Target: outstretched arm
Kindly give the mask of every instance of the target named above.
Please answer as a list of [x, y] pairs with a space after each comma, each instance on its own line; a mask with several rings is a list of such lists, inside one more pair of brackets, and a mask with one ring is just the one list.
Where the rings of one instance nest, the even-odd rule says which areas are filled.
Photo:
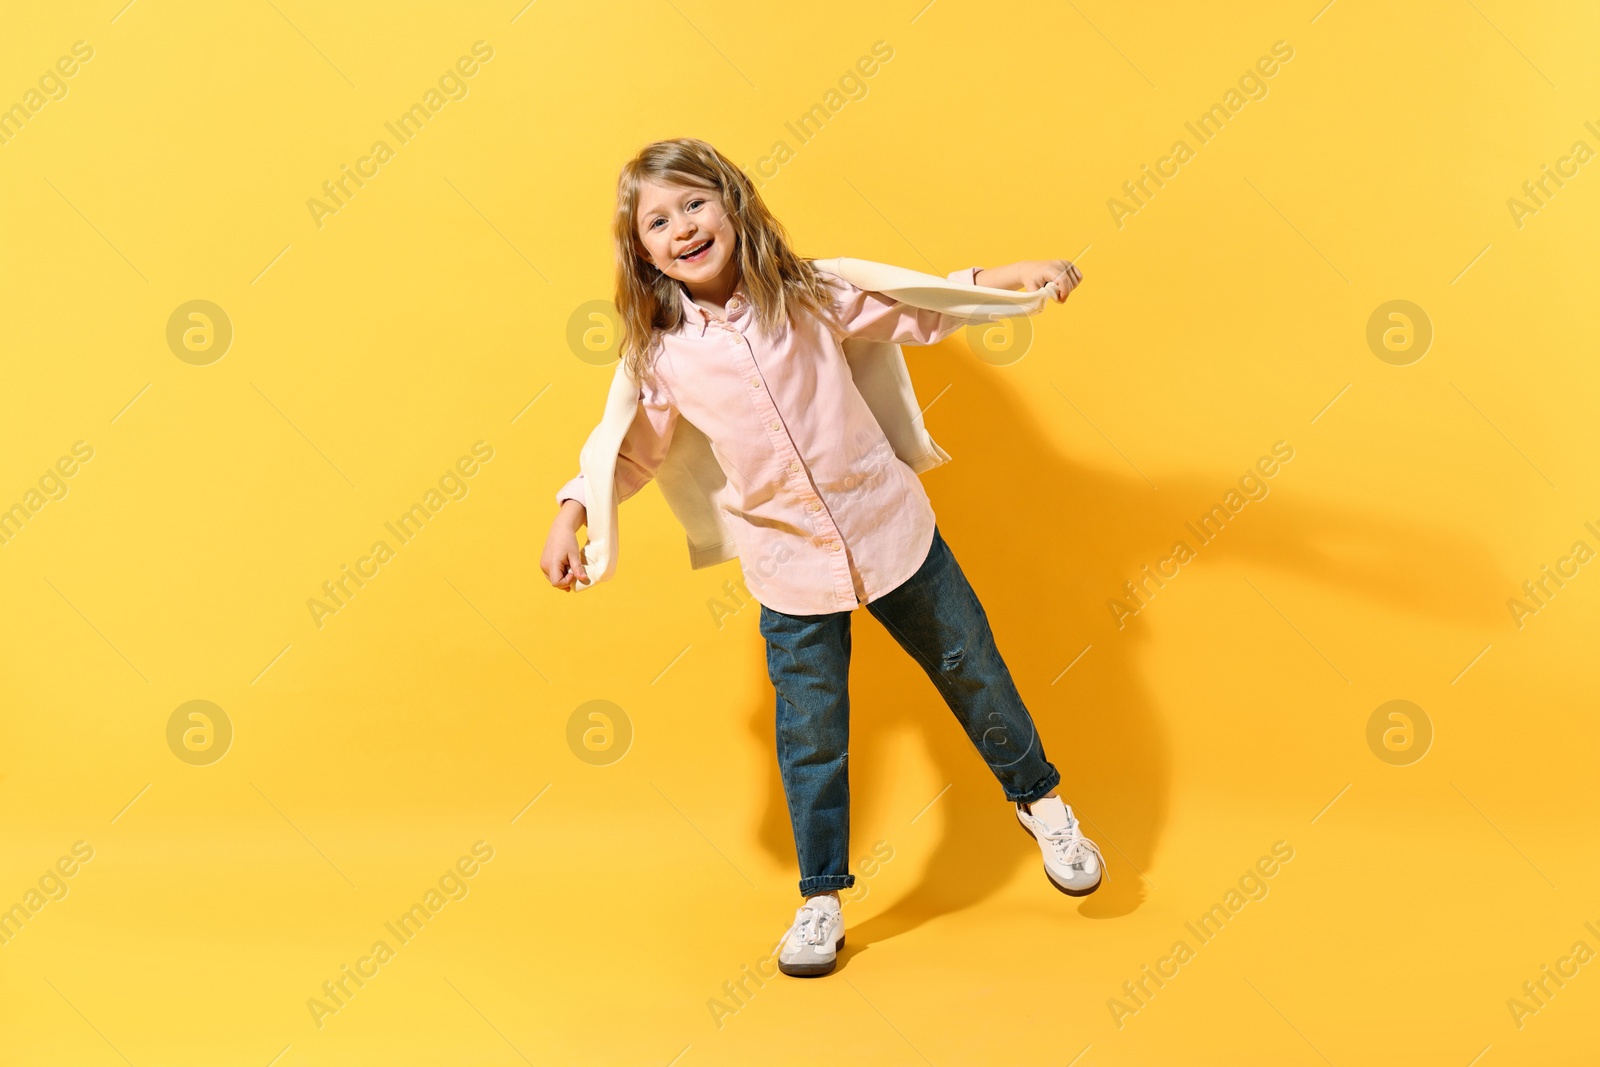
[[[842, 337], [887, 342], [927, 345], [936, 343], [968, 324], [970, 319], [897, 301], [887, 295], [860, 288], [837, 276], [831, 276], [842, 289], [836, 305], [844, 328]], [[1060, 303], [1081, 280], [1081, 275], [1073, 265], [1063, 260], [1025, 261], [988, 269], [973, 267], [950, 273], [948, 280], [993, 288], [1034, 290], [1055, 282], [1056, 300]]]
[[1082, 280], [1082, 275], [1069, 260], [1046, 260], [1042, 261], [1022, 261], [977, 272], [973, 284], [992, 288], [1029, 291], [1036, 290], [1052, 282], [1056, 282], [1057, 302], [1064, 302], [1067, 296]]

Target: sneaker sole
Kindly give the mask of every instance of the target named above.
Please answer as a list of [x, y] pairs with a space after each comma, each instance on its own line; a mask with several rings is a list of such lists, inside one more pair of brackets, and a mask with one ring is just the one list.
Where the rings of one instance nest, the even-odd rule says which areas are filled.
[[825, 975], [832, 972], [835, 968], [837, 963], [837, 954], [845, 944], [845, 936], [841, 934], [835, 946], [835, 959], [826, 963], [812, 964], [785, 964], [780, 960], [779, 965], [781, 973], [795, 977], [816, 977]]
[[[1073, 889], [1060, 885], [1050, 873], [1048, 868], [1044, 869], [1050, 885], [1062, 893], [1074, 897], [1083, 897], [1095, 892], [1103, 882], [1103, 875], [1094, 885], [1084, 889]], [[1019, 819], [1017, 824], [1031, 840], [1035, 842], [1036, 847], [1040, 847], [1035, 834]]]

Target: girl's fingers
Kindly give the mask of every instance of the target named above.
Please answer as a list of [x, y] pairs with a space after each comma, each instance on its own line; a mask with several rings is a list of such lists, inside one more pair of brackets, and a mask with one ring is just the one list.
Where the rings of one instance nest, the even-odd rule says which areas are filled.
[[1030, 264], [1030, 276], [1026, 273], [1023, 278], [1023, 286], [1033, 289], [1047, 287], [1053, 290], [1055, 301], [1059, 303], [1065, 302], [1068, 296], [1082, 281], [1081, 273], [1072, 261], [1064, 260], [1036, 261]]
[[1071, 262], [1067, 262], [1065, 269], [1057, 280], [1057, 290], [1059, 294], [1058, 300], [1063, 303], [1067, 296], [1082, 280], [1081, 272]]
[[581, 552], [566, 552], [545, 570], [546, 577], [552, 586], [567, 592], [573, 591], [575, 583], [580, 580], [587, 582], [587, 576], [583, 566]]

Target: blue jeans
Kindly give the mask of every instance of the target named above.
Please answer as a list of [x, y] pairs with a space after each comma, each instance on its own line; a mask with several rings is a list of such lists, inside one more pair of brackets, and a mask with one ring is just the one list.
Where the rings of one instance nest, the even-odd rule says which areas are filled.
[[[769, 676], [776, 691], [776, 738], [778, 758], [798, 854], [801, 895], [850, 888], [857, 879], [848, 870], [849, 791], [848, 782], [849, 701], [848, 688], [852, 613], [848, 611], [806, 616], [790, 615], [761, 606], [760, 630], [766, 641]], [[1046, 759], [1041, 739], [998, 650], [982, 606], [936, 526], [928, 556], [911, 579], [865, 606], [927, 673], [1002, 786], [1007, 800], [1031, 802], [1048, 794], [1060, 783], [1059, 771]]]

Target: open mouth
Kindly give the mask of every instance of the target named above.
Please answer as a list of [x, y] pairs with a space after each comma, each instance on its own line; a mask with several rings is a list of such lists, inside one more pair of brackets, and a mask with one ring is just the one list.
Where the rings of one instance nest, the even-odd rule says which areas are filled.
[[677, 257], [680, 261], [693, 262], [702, 260], [707, 253], [714, 240], [708, 238], [692, 247], [683, 254]]

